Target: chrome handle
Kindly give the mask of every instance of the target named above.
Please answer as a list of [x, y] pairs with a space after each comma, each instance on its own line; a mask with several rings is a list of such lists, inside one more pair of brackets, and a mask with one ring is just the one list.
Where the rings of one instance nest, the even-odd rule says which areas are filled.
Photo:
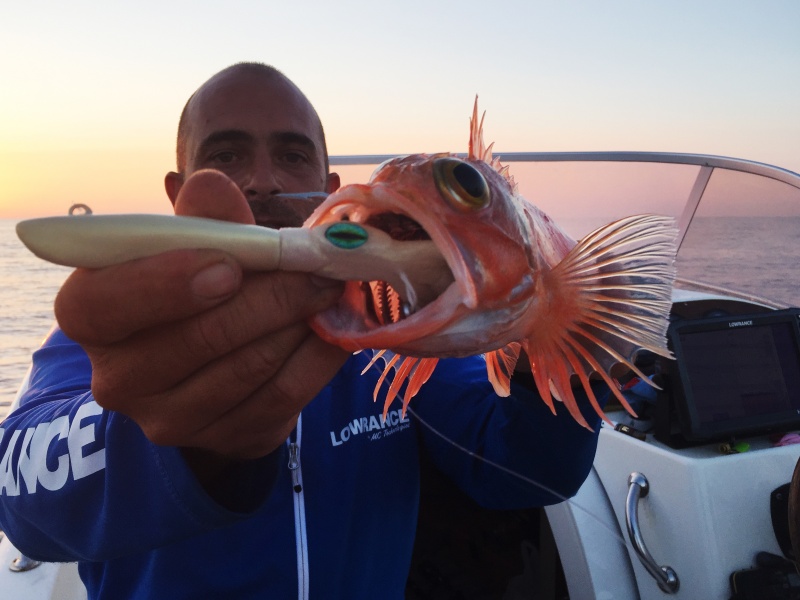
[[638, 516], [638, 502], [641, 497], [645, 497], [649, 491], [649, 484], [647, 478], [642, 473], [632, 472], [628, 479], [628, 492], [626, 502], [626, 521], [629, 538], [641, 562], [648, 572], [655, 578], [660, 589], [667, 594], [675, 594], [679, 588], [679, 582], [676, 572], [669, 566], [659, 566], [646, 548], [641, 532]]

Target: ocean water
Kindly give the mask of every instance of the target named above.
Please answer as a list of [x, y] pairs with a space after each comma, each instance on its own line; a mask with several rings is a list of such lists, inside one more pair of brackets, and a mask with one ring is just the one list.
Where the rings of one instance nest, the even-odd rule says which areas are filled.
[[0, 418], [4, 416], [29, 365], [31, 352], [39, 346], [54, 322], [53, 301], [60, 286], [72, 269], [50, 264], [37, 258], [26, 249], [15, 234], [16, 221], [0, 219]]
[[697, 217], [693, 220], [680, 248], [676, 263], [679, 277], [708, 283], [766, 299], [783, 306], [800, 306], [800, 217]]
[[[677, 260], [678, 276], [746, 292], [786, 306], [800, 306], [800, 217], [728, 218], [695, 218], [682, 246]], [[14, 228], [17, 221], [0, 220], [0, 357], [0, 419], [4, 416], [28, 367], [32, 351], [37, 348], [53, 324], [53, 300], [60, 286], [72, 270], [51, 264], [34, 257], [17, 239]]]

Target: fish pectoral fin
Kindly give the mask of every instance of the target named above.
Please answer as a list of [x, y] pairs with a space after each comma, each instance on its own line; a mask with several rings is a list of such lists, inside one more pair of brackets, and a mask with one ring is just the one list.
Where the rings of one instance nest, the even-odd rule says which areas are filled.
[[496, 394], [502, 397], [506, 397], [510, 395], [510, 381], [519, 358], [521, 347], [521, 343], [513, 342], [506, 346], [497, 350], [492, 351], [485, 354], [488, 378], [492, 385]]
[[610, 373], [615, 364], [622, 363], [641, 377], [646, 378], [633, 363], [636, 353], [644, 349], [666, 357], [671, 356], [666, 344], [666, 333], [671, 305], [671, 292], [674, 279], [677, 231], [673, 218], [656, 215], [640, 215], [619, 220], [596, 230], [582, 239], [547, 276], [547, 283], [552, 289], [552, 312], [526, 343], [537, 387], [544, 401], [551, 407], [554, 396], [561, 400], [578, 422], [588, 427], [580, 414], [570, 384], [570, 377], [576, 374], [596, 412], [605, 418], [591, 388], [589, 376], [597, 372], [629, 410]]
[[565, 289], [564, 294], [573, 311], [569, 333], [570, 342], [587, 348], [596, 361], [588, 361], [596, 370], [608, 373], [616, 362], [623, 362], [639, 374], [632, 362], [637, 352], [644, 349], [666, 357], [671, 356], [666, 344], [666, 333], [671, 305], [671, 293], [674, 280], [677, 231], [673, 218], [659, 215], [639, 215], [619, 220], [598, 229], [586, 236], [553, 270], [552, 274]]
[[556, 341], [552, 344], [545, 344], [535, 350], [529, 347], [527, 351], [530, 358], [533, 378], [538, 391], [542, 399], [552, 412], [556, 414], [554, 400], [563, 403], [572, 417], [582, 426], [587, 429], [592, 430], [579, 409], [571, 384], [571, 375], [577, 374], [593, 407], [601, 417], [605, 418], [589, 384], [588, 377], [584, 372], [582, 361], [560, 341]]

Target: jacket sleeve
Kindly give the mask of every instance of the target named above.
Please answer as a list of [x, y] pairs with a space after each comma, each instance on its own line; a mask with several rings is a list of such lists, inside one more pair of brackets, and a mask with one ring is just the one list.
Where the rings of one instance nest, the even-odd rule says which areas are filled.
[[[34, 355], [28, 389], [22, 393], [20, 405], [0, 425], [0, 526], [19, 549], [32, 558], [51, 561], [104, 560], [152, 548], [224, 525], [243, 517], [216, 504], [205, 493], [186, 466], [177, 448], [155, 446], [147, 440], [134, 422], [122, 415], [99, 408], [91, 395], [91, 363], [81, 348], [57, 328]], [[265, 480], [264, 472], [277, 471], [277, 456], [259, 460], [260, 482]]]
[[[542, 506], [563, 501], [576, 493], [589, 473], [595, 454], [601, 420], [582, 393], [576, 395], [583, 414], [593, 431], [580, 426], [560, 403], [556, 402], [556, 415], [552, 413], [532, 386], [512, 380], [512, 395], [506, 398], [498, 397], [487, 380], [485, 363], [479, 356], [467, 359], [442, 360], [433, 375], [410, 405], [410, 409], [419, 421], [423, 445], [438, 468], [452, 478], [459, 487], [484, 507], [502, 509]], [[607, 396], [607, 388], [598, 385], [594, 390], [598, 398]]]

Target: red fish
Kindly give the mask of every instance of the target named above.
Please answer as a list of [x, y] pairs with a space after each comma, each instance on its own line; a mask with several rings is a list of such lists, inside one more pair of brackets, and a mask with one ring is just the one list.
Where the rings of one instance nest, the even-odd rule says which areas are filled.
[[[670, 308], [677, 234], [672, 218], [654, 215], [631, 216], [602, 227], [576, 243], [549, 217], [519, 195], [512, 177], [485, 145], [476, 100], [471, 121], [469, 151], [465, 159], [452, 154], [418, 154], [393, 159], [379, 166], [367, 184], [347, 185], [328, 197], [307, 220], [304, 227], [349, 221], [384, 230], [396, 240], [432, 239], [450, 269], [451, 277], [443, 278], [440, 290], [406, 302], [387, 283], [348, 281], [340, 304], [312, 318], [312, 327], [321, 337], [348, 350], [377, 349], [391, 351], [375, 396], [391, 368], [397, 370], [385, 400], [385, 412], [406, 381], [403, 408], [431, 375], [439, 358], [485, 354], [488, 378], [499, 396], [510, 394], [510, 379], [520, 356], [525, 356], [542, 399], [554, 410], [553, 399], [562, 401], [576, 420], [588, 427], [576, 404], [572, 386], [580, 381], [597, 413], [604, 416], [589, 384], [591, 374], [598, 374], [630, 411], [609, 371], [619, 362], [646, 380], [632, 362], [641, 348], [669, 357], [665, 336]], [[406, 274], [413, 287], [415, 273]]]

